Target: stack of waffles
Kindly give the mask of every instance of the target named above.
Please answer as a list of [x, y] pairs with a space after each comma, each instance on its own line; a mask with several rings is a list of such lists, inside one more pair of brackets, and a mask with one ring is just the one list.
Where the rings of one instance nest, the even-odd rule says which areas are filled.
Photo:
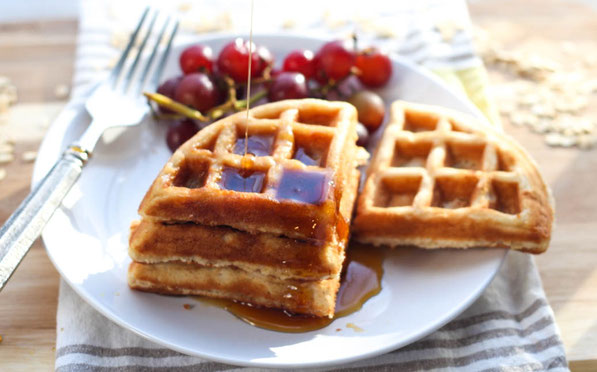
[[514, 140], [498, 130], [475, 119], [443, 108], [397, 101], [391, 106], [391, 118], [383, 134], [377, 151], [369, 167], [367, 179], [359, 199], [353, 230], [356, 240], [377, 245], [413, 245], [424, 248], [506, 247], [531, 253], [542, 253], [548, 248], [553, 220], [553, 203], [548, 190], [532, 159]]
[[166, 294], [199, 295], [229, 299], [267, 307], [281, 308], [291, 312], [326, 317], [333, 315], [353, 207], [357, 193], [359, 174], [356, 168], [363, 159], [363, 150], [356, 146], [356, 109], [347, 103], [306, 99], [285, 101], [258, 106], [250, 111], [248, 121], [244, 112], [230, 116], [202, 130], [178, 149], [163, 168], [144, 198], [139, 209], [142, 219], [131, 225], [129, 253], [133, 260], [128, 273], [129, 285], [135, 289]]

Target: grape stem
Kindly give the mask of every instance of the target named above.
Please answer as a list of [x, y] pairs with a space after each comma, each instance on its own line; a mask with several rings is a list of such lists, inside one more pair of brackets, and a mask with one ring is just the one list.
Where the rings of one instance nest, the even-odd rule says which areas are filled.
[[267, 91], [263, 90], [256, 93], [247, 99], [237, 101], [235, 89], [233, 88], [230, 93], [228, 101], [211, 109], [204, 115], [201, 112], [190, 107], [175, 101], [166, 96], [156, 93], [143, 92], [143, 93], [146, 98], [185, 117], [203, 122], [210, 122], [218, 119], [228, 112], [231, 111], [241, 111], [247, 107], [247, 101], [251, 105], [263, 98], [267, 96]]
[[191, 108], [185, 105], [175, 101], [166, 96], [162, 95], [158, 93], [154, 93], [144, 92], [144, 96], [150, 100], [155, 102], [159, 105], [192, 119], [198, 120], [204, 122], [209, 121], [209, 118], [205, 116], [199, 111]]

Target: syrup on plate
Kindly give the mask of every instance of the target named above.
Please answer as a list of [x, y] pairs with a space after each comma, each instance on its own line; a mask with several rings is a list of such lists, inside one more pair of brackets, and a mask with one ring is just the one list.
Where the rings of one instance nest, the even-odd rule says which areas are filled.
[[223, 308], [242, 320], [256, 327], [287, 333], [299, 333], [311, 331], [326, 327], [336, 319], [349, 315], [359, 310], [369, 298], [373, 297], [381, 291], [381, 281], [383, 273], [383, 262], [384, 252], [383, 248], [362, 245], [352, 243], [348, 249], [341, 281], [341, 285], [337, 295], [335, 315], [333, 319], [291, 314], [282, 310], [257, 307], [234, 301], [201, 297], [195, 297], [202, 302]]

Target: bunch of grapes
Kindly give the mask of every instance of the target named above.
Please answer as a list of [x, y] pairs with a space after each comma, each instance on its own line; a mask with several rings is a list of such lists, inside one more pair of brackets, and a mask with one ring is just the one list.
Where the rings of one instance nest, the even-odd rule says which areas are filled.
[[[369, 134], [374, 132], [382, 123], [385, 113], [384, 103], [380, 96], [365, 88], [377, 88], [386, 84], [392, 76], [392, 63], [386, 54], [373, 47], [357, 51], [354, 41], [338, 40], [326, 43], [316, 52], [308, 50], [295, 50], [287, 55], [279, 69], [275, 69], [273, 54], [264, 46], [251, 44], [245, 40], [237, 38], [224, 46], [216, 58], [211, 47], [204, 45], [194, 45], [186, 48], [180, 56], [180, 66], [183, 74], [164, 81], [157, 90], [158, 94], [193, 110], [203, 120], [184, 119], [170, 126], [167, 135], [168, 146], [173, 151], [203, 127], [227, 113], [241, 110], [248, 104], [312, 97], [337, 100], [347, 100], [357, 108], [360, 123], [358, 129], [360, 145], [366, 145]], [[252, 80], [252, 91], [257, 92], [250, 97], [242, 97], [245, 91], [249, 72]], [[172, 105], [159, 105], [161, 114], [177, 114]]]

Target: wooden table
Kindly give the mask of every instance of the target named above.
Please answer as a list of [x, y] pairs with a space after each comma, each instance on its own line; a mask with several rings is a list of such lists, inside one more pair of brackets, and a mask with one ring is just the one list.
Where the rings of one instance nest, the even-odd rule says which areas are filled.
[[[506, 123], [506, 130], [517, 138], [534, 156], [553, 190], [557, 206], [557, 222], [549, 253], [536, 258], [548, 298], [556, 315], [572, 370], [597, 371], [597, 191], [597, 150], [555, 149], [546, 146], [541, 137], [523, 128], [513, 127]], [[48, 124], [66, 102], [56, 99], [55, 90], [59, 84], [69, 84], [72, 74], [77, 24], [75, 20], [0, 25], [0, 75], [8, 76], [19, 89], [19, 103], [10, 110], [9, 131], [16, 140], [16, 160], [7, 165], [0, 165], [8, 171], [6, 178], [0, 181], [0, 224], [5, 220], [29, 191], [32, 163], [22, 160], [23, 152], [36, 150]], [[37, 241], [6, 288], [0, 294], [0, 335], [4, 338], [0, 345], [0, 369], [4, 371], [19, 370], [53, 370], [56, 332], [55, 323], [59, 277], [46, 255], [41, 242]], [[538, 41], [556, 52], [562, 40], [580, 41], [597, 49], [597, 18], [595, 12], [583, 5], [553, 0], [544, 1], [487, 0], [470, 4], [473, 21], [507, 43]], [[497, 79], [493, 71], [490, 78]]]

